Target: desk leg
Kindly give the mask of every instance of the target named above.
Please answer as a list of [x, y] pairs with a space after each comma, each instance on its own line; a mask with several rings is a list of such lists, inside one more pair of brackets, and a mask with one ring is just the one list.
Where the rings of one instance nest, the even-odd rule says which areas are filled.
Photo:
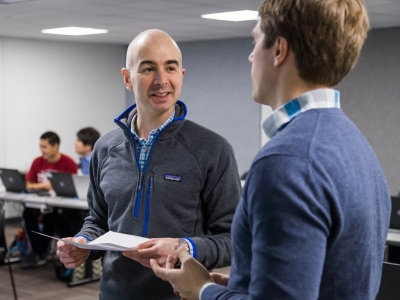
[[384, 256], [384, 260], [382, 261], [387, 262], [389, 261], [389, 246], [387, 245], [385, 245]]
[[0, 203], [0, 248], [4, 248], [5, 249], [1, 256], [0, 257], [0, 265], [2, 265], [6, 263], [5, 259], [8, 252], [8, 247], [5, 238], [5, 214], [4, 203], [2, 200]]
[[72, 282], [68, 282], [67, 285], [69, 287], [71, 287], [83, 284], [92, 282], [97, 281], [101, 279], [101, 276], [99, 276], [97, 277], [86, 278], [76, 281]]

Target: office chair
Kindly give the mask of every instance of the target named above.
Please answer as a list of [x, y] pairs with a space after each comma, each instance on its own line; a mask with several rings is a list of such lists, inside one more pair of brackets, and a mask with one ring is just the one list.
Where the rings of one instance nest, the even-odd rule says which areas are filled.
[[399, 280], [400, 276], [400, 265], [396, 264], [388, 263], [384, 262], [383, 265], [381, 282], [378, 294], [376, 300], [399, 300], [400, 290]]

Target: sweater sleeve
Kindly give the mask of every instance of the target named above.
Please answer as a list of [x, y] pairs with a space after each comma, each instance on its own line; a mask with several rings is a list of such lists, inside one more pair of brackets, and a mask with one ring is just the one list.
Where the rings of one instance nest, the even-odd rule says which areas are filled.
[[212, 168], [207, 171], [205, 185], [201, 196], [202, 200], [202, 209], [205, 226], [204, 232], [206, 235], [199, 237], [189, 237], [188, 239], [192, 245], [193, 249], [193, 256], [207, 268], [210, 269], [228, 266], [231, 264], [231, 235], [230, 231], [234, 213], [240, 198], [241, 192], [241, 185], [236, 161], [232, 147], [225, 141], [220, 147], [219, 153], [215, 153], [213, 160], [215, 162]]
[[[246, 255], [250, 265], [245, 266], [235, 261], [237, 274], [232, 274], [228, 287], [224, 287], [215, 285], [207, 287], [203, 292], [202, 299], [228, 299], [232, 300], [249, 299], [318, 299], [319, 291], [331, 221], [327, 200], [322, 195], [320, 191], [321, 183], [316, 181], [313, 169], [307, 159], [298, 157], [282, 156], [271, 156], [257, 161], [251, 169], [245, 189], [243, 201], [243, 210], [234, 226], [234, 245], [241, 248], [240, 243], [241, 238], [251, 239], [251, 247], [247, 246], [248, 252], [238, 248], [239, 260], [241, 255]], [[243, 275], [248, 272], [248, 276]]]
[[[88, 191], [88, 204], [90, 211], [90, 215], [86, 218], [83, 226], [80, 232], [75, 236], [84, 236], [87, 240], [92, 241], [97, 238], [108, 232], [109, 230], [107, 222], [108, 216], [108, 207], [103, 194], [100, 187], [100, 179], [101, 169], [99, 165], [101, 161], [98, 154], [95, 149], [95, 151], [93, 154], [90, 166], [90, 183]], [[90, 254], [89, 258], [94, 260], [99, 258], [103, 255], [104, 251], [94, 251], [92, 250]]]

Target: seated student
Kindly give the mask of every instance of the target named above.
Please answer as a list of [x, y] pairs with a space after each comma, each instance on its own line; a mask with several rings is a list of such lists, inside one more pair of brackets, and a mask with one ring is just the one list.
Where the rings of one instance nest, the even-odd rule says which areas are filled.
[[[72, 158], [59, 152], [60, 138], [56, 133], [50, 131], [44, 133], [40, 138], [40, 148], [42, 155], [34, 160], [30, 169], [26, 175], [26, 185], [27, 189], [42, 189], [49, 190], [53, 188], [47, 178], [47, 174], [51, 172], [65, 172], [77, 174], [77, 167]], [[46, 214], [42, 214], [39, 209], [29, 208], [25, 208], [23, 215], [26, 230], [31, 244], [32, 250], [32, 254], [21, 256], [21, 264], [23, 268], [29, 268], [42, 265], [46, 262], [45, 258], [48, 246], [51, 240], [33, 233], [30, 231], [42, 231], [44, 234], [53, 235], [55, 230], [54, 217], [56, 210], [52, 213]], [[38, 226], [42, 227], [40, 230]]]
[[[78, 174], [89, 175], [89, 166], [95, 142], [100, 138], [100, 133], [95, 129], [91, 127], [86, 127], [77, 132], [77, 138], [75, 142], [75, 151], [80, 157], [80, 161], [78, 165]], [[73, 236], [78, 232], [79, 232], [83, 225], [86, 217], [88, 216], [88, 212], [84, 210], [70, 209], [63, 209], [63, 213], [57, 220], [56, 230], [60, 237]], [[85, 263], [73, 270], [65, 268], [64, 266], [58, 266], [59, 279], [70, 281], [77, 281], [84, 278], [87, 272], [86, 269], [90, 268], [93, 277], [100, 276], [102, 271], [101, 260], [96, 260], [87, 264]]]
[[75, 150], [80, 156], [80, 160], [79, 167], [84, 175], [89, 175], [89, 165], [94, 145], [99, 138], [100, 134], [97, 130], [91, 127], [86, 127], [77, 132], [77, 139], [75, 143]]

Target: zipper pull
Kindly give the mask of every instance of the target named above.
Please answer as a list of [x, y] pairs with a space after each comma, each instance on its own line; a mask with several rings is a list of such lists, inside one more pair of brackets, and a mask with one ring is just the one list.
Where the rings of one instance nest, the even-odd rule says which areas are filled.
[[142, 171], [140, 174], [138, 188], [138, 190], [141, 190], [142, 186], [143, 178], [144, 175]]
[[153, 189], [153, 184], [154, 174], [152, 174], [150, 180], [150, 191], [154, 190]]

